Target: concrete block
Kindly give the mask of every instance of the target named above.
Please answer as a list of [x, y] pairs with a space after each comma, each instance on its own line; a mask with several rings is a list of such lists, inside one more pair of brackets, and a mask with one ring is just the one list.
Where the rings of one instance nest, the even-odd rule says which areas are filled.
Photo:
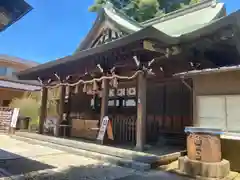
[[199, 176], [209, 178], [214, 178], [219, 179], [227, 177], [230, 171], [230, 165], [229, 161], [225, 160], [220, 161], [222, 162], [212, 163], [208, 163], [199, 161], [191, 160], [186, 156], [184, 157], [180, 157], [179, 160], [179, 170], [191, 176], [195, 177]]

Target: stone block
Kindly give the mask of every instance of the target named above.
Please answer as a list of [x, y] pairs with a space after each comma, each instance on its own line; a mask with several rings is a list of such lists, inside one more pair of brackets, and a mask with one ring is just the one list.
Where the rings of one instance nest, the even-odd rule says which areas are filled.
[[230, 165], [229, 161], [225, 160], [220, 161], [222, 162], [211, 163], [198, 161], [194, 160], [190, 160], [187, 156], [183, 157], [180, 157], [179, 160], [179, 170], [193, 177], [202, 176], [200, 177], [213, 178], [220, 179], [224, 178], [229, 175], [230, 169]]

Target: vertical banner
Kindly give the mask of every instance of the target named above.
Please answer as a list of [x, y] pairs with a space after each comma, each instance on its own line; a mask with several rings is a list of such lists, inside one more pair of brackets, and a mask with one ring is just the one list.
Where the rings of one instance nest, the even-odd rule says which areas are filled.
[[17, 108], [14, 108], [11, 120], [10, 127], [15, 128], [16, 128], [17, 124], [18, 117], [19, 115], [19, 110], [21, 109]]
[[108, 139], [114, 140], [113, 132], [112, 128], [112, 124], [111, 121], [108, 116], [105, 116], [102, 121], [101, 125], [97, 138], [97, 140], [104, 140], [104, 137], [107, 130], [107, 132]]
[[111, 120], [109, 120], [107, 128], [107, 131], [108, 139], [113, 140], [114, 140], [113, 131], [112, 127], [112, 123]]
[[105, 116], [102, 121], [99, 131], [97, 138], [97, 140], [103, 140], [104, 138], [104, 136], [106, 132], [109, 120], [108, 116]]

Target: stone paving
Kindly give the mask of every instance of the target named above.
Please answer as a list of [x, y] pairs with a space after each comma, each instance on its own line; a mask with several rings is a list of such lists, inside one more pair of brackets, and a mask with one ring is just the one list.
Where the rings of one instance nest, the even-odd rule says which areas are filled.
[[170, 174], [165, 172], [157, 171], [152, 171], [144, 173], [140, 172], [130, 169], [117, 166], [97, 160], [92, 159], [72, 154], [62, 151], [38, 145], [35, 145], [13, 139], [5, 135], [0, 135], [0, 148], [1, 146], [0, 155], [0, 175], [1, 179], [6, 179], [8, 175], [12, 179], [50, 179], [93, 180], [138, 180], [146, 179], [153, 180], [162, 180], [166, 179], [177, 180], [185, 180], [186, 178], [181, 177]]

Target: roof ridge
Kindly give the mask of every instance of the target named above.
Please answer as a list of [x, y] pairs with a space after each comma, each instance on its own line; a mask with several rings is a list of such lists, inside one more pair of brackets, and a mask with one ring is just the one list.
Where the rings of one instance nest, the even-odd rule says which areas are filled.
[[107, 1], [108, 2], [104, 5], [103, 9], [105, 10], [105, 8], [111, 11], [116, 14], [125, 19], [131, 23], [132, 23], [137, 26], [140, 27], [144, 27], [141, 25], [142, 24], [138, 22], [129, 16], [119, 9], [115, 7], [114, 6], [111, 2]]
[[139, 24], [146, 27], [147, 26], [154, 25], [152, 24], [163, 22], [168, 20], [173, 19], [179, 16], [182, 16], [195, 11], [198, 10], [200, 10], [210, 6], [213, 7], [214, 7], [219, 3], [218, 0], [204, 0], [194, 4], [188, 5], [187, 6], [177, 10], [163, 15], [158, 17], [153, 18], [149, 20], [145, 21]]

